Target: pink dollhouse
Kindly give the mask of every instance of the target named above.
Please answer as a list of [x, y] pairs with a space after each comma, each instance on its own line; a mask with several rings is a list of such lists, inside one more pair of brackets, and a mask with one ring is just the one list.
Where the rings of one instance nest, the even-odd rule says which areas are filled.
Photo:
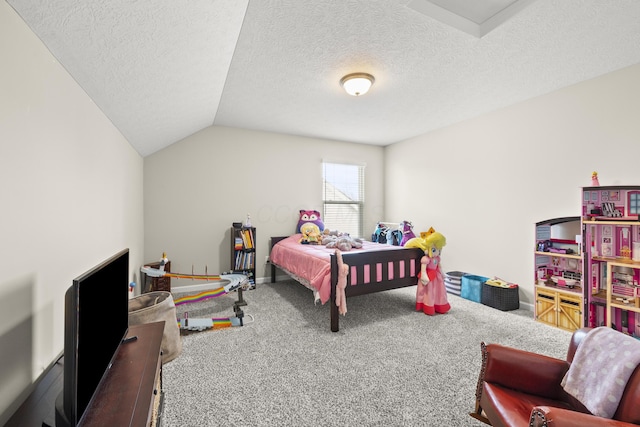
[[584, 254], [584, 284], [587, 309], [585, 321], [586, 326], [610, 325], [622, 331], [636, 336], [640, 336], [640, 199], [640, 186], [598, 186], [582, 188], [582, 218]]

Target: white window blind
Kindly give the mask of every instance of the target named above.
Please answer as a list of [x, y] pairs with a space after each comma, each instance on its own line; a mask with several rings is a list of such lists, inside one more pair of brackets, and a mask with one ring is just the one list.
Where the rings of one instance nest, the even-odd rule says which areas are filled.
[[363, 237], [364, 183], [364, 166], [359, 165], [332, 163], [323, 162], [323, 221], [326, 228], [348, 233], [353, 237]]

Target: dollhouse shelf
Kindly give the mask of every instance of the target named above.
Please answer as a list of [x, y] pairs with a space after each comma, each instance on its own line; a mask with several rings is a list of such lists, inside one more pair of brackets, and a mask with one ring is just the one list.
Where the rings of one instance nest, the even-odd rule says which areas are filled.
[[[640, 312], [640, 308], [635, 307], [634, 303], [628, 302], [630, 303], [618, 302], [610, 302], [610, 307], [623, 309], [624, 310], [632, 311], [636, 312]], [[611, 321], [607, 322], [611, 324]], [[612, 324], [607, 325], [610, 327], [611, 325]]]
[[[536, 247], [534, 251], [535, 265], [534, 279], [535, 283], [535, 320], [568, 331], [574, 331], [582, 326], [583, 310], [583, 276], [582, 257], [576, 237], [581, 233], [580, 224], [581, 216], [554, 218], [536, 223]], [[573, 287], [557, 284], [553, 281], [554, 277], [575, 283]], [[572, 253], [562, 253], [563, 250], [571, 249]]]
[[549, 256], [563, 258], [581, 260], [583, 256], [576, 254], [569, 254], [555, 253], [547, 252], [535, 251], [535, 255]]
[[[640, 313], [640, 306], [638, 306], [634, 297], [628, 298], [628, 302], [622, 301], [615, 299], [621, 297], [613, 293], [612, 288], [612, 267], [616, 266], [619, 267], [630, 267], [636, 269], [640, 269], [640, 262], [635, 262], [631, 260], [623, 259], [619, 259], [617, 260], [608, 262], [607, 281], [607, 293], [606, 297], [608, 312], [611, 313], [611, 308], [616, 308], [637, 313]], [[612, 316], [608, 316], [607, 321], [607, 326], [611, 327], [612, 323]]]
[[584, 289], [580, 286], [575, 286], [571, 288], [560, 286], [554, 284], [546, 283], [540, 283], [535, 286], [542, 288], [553, 291], [570, 295], [582, 295]]
[[610, 265], [614, 265], [624, 267], [640, 268], [640, 261], [634, 261], [630, 259], [615, 257], [610, 257], [594, 256], [591, 260], [597, 261], [606, 262], [610, 264]]
[[620, 226], [624, 225], [631, 226], [636, 226], [640, 225], [640, 221], [636, 220], [623, 220], [625, 219], [619, 220], [586, 220], [586, 219], [582, 221], [583, 224], [606, 225], [613, 225]]

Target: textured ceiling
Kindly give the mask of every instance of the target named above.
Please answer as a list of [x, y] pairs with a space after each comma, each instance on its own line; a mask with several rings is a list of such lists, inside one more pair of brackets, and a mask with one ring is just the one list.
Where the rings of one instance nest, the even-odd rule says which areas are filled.
[[[352, 142], [387, 145], [640, 62], [640, 0], [484, 0], [485, 9], [474, 9], [478, 2], [456, 0], [336, 0], [323, 2], [294, 0], [85, 0], [7, 0], [59, 61], [143, 157], [213, 124]], [[358, 98], [346, 95], [338, 84], [341, 77], [351, 72], [369, 72], [377, 79], [369, 93]], [[464, 18], [453, 16], [468, 13]]]

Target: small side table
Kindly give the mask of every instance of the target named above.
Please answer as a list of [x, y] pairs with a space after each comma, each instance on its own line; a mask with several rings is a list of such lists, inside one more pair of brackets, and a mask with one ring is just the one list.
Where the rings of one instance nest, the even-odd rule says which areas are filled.
[[[141, 273], [142, 279], [142, 284], [141, 293], [146, 293], [156, 291], [162, 291], [171, 292], [171, 277], [151, 277], [143, 272]], [[160, 261], [152, 263], [144, 264], [152, 268], [159, 268], [161, 265]], [[164, 270], [167, 272], [170, 272], [171, 260], [165, 266]]]

